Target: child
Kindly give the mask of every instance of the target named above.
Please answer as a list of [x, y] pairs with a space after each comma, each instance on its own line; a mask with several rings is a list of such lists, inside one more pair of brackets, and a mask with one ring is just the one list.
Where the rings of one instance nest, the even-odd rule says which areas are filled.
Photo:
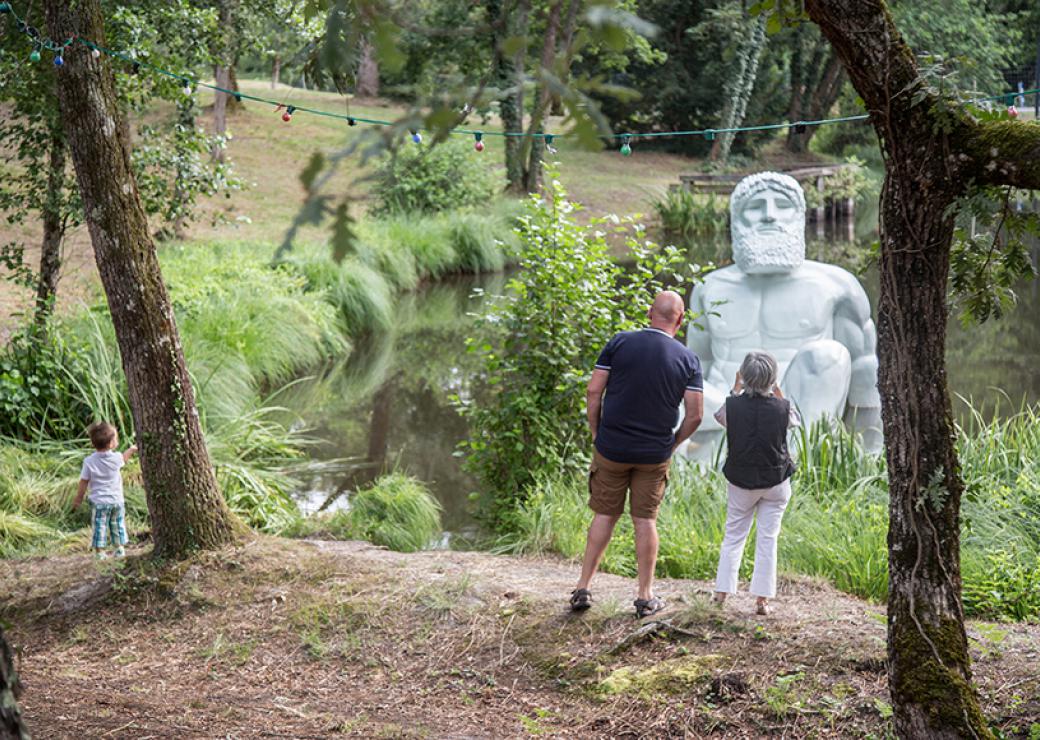
[[93, 507], [93, 523], [92, 548], [97, 559], [105, 559], [106, 534], [110, 534], [116, 557], [123, 557], [125, 553], [124, 547], [128, 541], [124, 520], [124, 500], [120, 470], [138, 449], [135, 444], [122, 453], [114, 451], [118, 444], [118, 434], [114, 426], [104, 421], [90, 425], [87, 432], [96, 451], [84, 460], [76, 498], [72, 506], [73, 511], [79, 506], [89, 485], [90, 491], [89, 500]]
[[768, 614], [768, 599], [775, 595], [777, 542], [783, 515], [791, 495], [790, 478], [795, 469], [787, 448], [787, 429], [800, 424], [799, 414], [783, 396], [777, 384], [778, 367], [775, 358], [765, 352], [751, 352], [745, 358], [738, 373], [730, 396], [715, 415], [716, 420], [727, 429], [728, 456], [723, 471], [728, 483], [728, 501], [726, 529], [717, 571], [715, 601], [721, 605], [728, 593], [736, 592], [737, 577], [745, 542], [753, 521], [757, 517], [757, 532], [754, 569], [750, 590], [756, 597], [756, 612], [761, 615]]

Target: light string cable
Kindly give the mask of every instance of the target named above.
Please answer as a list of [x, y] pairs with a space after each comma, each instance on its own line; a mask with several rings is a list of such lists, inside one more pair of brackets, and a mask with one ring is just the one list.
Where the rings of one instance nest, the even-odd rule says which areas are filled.
[[[35, 46], [29, 58], [34, 62], [39, 61], [41, 48], [55, 53], [54, 65], [63, 66], [65, 50], [76, 42], [91, 50], [96, 57], [102, 53], [128, 63], [135, 73], [143, 68], [182, 83], [186, 90], [201, 87], [233, 97], [238, 101], [248, 100], [273, 106], [276, 112], [285, 111], [281, 117], [288, 123], [295, 113], [304, 113], [347, 121], [350, 127], [360, 123], [378, 126], [397, 126], [399, 122], [340, 113], [308, 107], [228, 89], [205, 82], [193, 76], [177, 73], [138, 58], [131, 54], [104, 47], [83, 37], [73, 37], [62, 42], [56, 42], [41, 35], [39, 31], [17, 15], [9, 2], [0, 2], [0, 14], [7, 14], [13, 19], [17, 29], [29, 36]], [[640, 139], [697, 136], [712, 140], [719, 134], [740, 133], [792, 129], [799, 133], [810, 127], [869, 120], [869, 113], [848, 116], [723, 128], [605, 134], [601, 138], [622, 141], [621, 152], [626, 155], [631, 153], [631, 142]], [[476, 151], [484, 151], [483, 137], [526, 137], [543, 139], [547, 146], [551, 147], [555, 139], [568, 137], [574, 134], [555, 134], [543, 132], [505, 131], [500, 132], [466, 128], [454, 128], [447, 132], [451, 135], [468, 135], [474, 137]], [[967, 102], [972, 104], [1012, 99], [1040, 93], [1039, 87], [1029, 90], [1017, 91], [973, 98]], [[417, 128], [409, 128], [413, 141], [422, 143]], [[1014, 119], [1019, 113], [1012, 103], [1006, 113]]]

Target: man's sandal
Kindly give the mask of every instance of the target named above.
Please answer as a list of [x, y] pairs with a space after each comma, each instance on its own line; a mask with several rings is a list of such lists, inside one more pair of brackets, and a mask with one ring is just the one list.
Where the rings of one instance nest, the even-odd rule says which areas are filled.
[[635, 599], [634, 604], [637, 618], [642, 619], [657, 613], [665, 608], [665, 602], [657, 597], [653, 597], [649, 599]]
[[570, 599], [570, 607], [572, 611], [578, 612], [586, 610], [590, 608], [592, 604], [592, 600], [590, 591], [586, 589], [576, 589], [572, 591]]

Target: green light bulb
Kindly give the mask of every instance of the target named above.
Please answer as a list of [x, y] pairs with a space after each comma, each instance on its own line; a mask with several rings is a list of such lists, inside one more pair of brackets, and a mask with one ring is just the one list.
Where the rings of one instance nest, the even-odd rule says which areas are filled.
[[620, 153], [624, 156], [628, 156], [631, 155], [632, 150], [630, 145], [628, 143], [624, 143], [620, 149]]
[[30, 55], [30, 61], [35, 62], [39, 62], [41, 58], [41, 55], [39, 51], [34, 49]]

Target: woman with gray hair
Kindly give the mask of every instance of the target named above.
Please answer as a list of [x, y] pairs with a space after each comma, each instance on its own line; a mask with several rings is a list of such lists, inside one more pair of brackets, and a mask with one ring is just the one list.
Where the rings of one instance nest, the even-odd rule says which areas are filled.
[[726, 428], [728, 453], [723, 472], [728, 482], [727, 524], [717, 571], [715, 601], [721, 605], [728, 594], [736, 591], [738, 574], [745, 543], [753, 521], [757, 517], [757, 530], [754, 570], [749, 591], [757, 596], [756, 613], [763, 615], [768, 614], [768, 599], [775, 595], [776, 579], [777, 540], [784, 511], [791, 496], [790, 478], [796, 469], [787, 448], [787, 433], [789, 428], [800, 424], [799, 415], [790, 402], [784, 398], [777, 383], [777, 362], [769, 353], [751, 351], [744, 359], [729, 397], [714, 416], [720, 425]]

